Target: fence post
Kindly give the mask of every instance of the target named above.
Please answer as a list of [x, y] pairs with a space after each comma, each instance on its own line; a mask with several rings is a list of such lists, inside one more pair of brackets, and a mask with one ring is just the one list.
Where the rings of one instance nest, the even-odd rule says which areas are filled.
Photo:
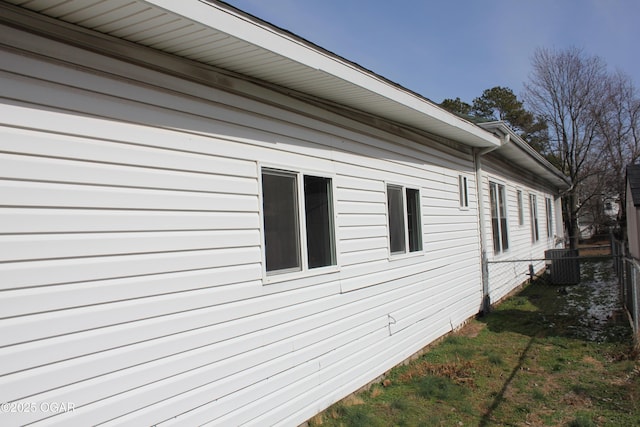
[[491, 301], [489, 287], [489, 278], [488, 259], [485, 251], [482, 251], [481, 255], [482, 271], [482, 313], [487, 315], [490, 311], [491, 307]]
[[638, 266], [635, 262], [632, 266], [632, 299], [633, 321], [634, 343], [634, 347], [637, 349], [639, 346], [640, 323], [640, 319], [638, 317], [639, 312], [638, 293], [638, 274], [640, 274], [640, 271], [638, 271]]

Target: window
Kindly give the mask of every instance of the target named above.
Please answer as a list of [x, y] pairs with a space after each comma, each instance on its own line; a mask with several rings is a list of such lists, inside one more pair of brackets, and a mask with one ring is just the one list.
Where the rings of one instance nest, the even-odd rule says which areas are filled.
[[517, 198], [518, 218], [518, 222], [519, 226], [520, 226], [524, 225], [524, 216], [523, 199], [523, 195], [521, 190], [517, 190]]
[[539, 239], [538, 218], [537, 207], [537, 198], [535, 194], [530, 194], [529, 197], [530, 208], [531, 230], [531, 238], [533, 243], [537, 242]]
[[552, 203], [550, 198], [545, 198], [546, 217], [547, 223], [547, 237], [552, 239], [554, 235], [553, 230], [553, 224], [552, 207]]
[[[262, 190], [266, 270], [268, 274], [275, 274], [317, 268], [336, 264], [332, 196], [332, 182], [330, 178], [314, 176], [273, 169], [262, 169]], [[301, 196], [303, 203], [298, 203]], [[302, 182], [302, 187], [300, 192], [300, 182]]]
[[408, 243], [408, 252], [416, 252], [422, 250], [421, 217], [420, 210], [420, 197], [419, 190], [415, 189], [406, 188], [396, 185], [387, 185], [387, 203], [388, 215], [390, 252], [393, 254], [407, 253], [407, 241]]
[[464, 175], [459, 175], [459, 199], [460, 207], [463, 208], [468, 208], [469, 205], [468, 200], [468, 192], [467, 177], [463, 176]]
[[505, 186], [503, 185], [492, 182], [490, 182], [490, 195], [491, 211], [494, 251], [495, 254], [508, 250], [508, 228]]
[[308, 268], [316, 268], [335, 264], [333, 213], [332, 205], [331, 201], [332, 197], [332, 185], [330, 178], [305, 175], [304, 180], [305, 214]]

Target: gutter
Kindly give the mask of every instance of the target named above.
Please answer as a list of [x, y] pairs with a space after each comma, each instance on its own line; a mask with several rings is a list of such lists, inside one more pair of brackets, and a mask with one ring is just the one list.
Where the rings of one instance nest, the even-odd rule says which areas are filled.
[[[494, 122], [479, 123], [478, 126], [494, 133], [499, 133], [505, 135], [510, 135], [510, 140], [514, 146], [525, 154], [534, 164], [528, 167], [534, 174], [538, 174], [551, 183], [555, 184], [559, 193], [565, 192], [573, 185], [570, 180], [546, 159], [541, 154], [536, 151], [518, 135], [503, 121], [492, 121]], [[511, 157], [507, 151], [501, 154], [509, 159]]]

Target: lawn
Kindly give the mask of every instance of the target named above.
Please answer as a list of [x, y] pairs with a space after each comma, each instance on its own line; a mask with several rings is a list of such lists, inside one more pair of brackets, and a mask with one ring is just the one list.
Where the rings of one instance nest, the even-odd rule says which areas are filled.
[[392, 370], [381, 383], [372, 385], [368, 390], [345, 399], [309, 421], [310, 426], [336, 427], [441, 426], [640, 426], [640, 365], [632, 351], [631, 331], [625, 314], [620, 309], [616, 284], [611, 262], [582, 263], [582, 284], [565, 287], [552, 286], [541, 279], [529, 285], [516, 295], [506, 300], [486, 316], [471, 321], [463, 328], [432, 347], [418, 359]]

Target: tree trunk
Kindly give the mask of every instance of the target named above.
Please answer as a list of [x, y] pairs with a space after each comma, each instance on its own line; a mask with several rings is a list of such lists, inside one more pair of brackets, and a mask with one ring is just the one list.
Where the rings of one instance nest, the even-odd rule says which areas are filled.
[[575, 199], [576, 201], [575, 189], [573, 189], [562, 198], [563, 215], [565, 224], [567, 228], [567, 232], [569, 240], [569, 245], [570, 249], [577, 249], [579, 240], [579, 230], [577, 216]]

